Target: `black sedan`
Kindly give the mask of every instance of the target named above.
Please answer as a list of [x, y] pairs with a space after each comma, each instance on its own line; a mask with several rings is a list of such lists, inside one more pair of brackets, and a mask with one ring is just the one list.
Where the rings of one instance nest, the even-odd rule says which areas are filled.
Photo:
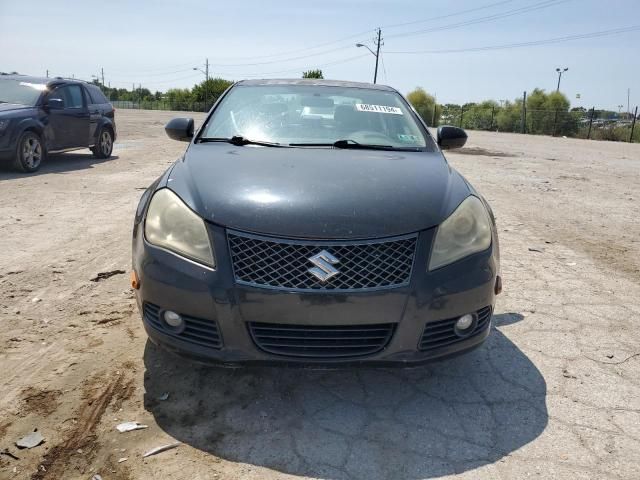
[[486, 201], [446, 160], [440, 149], [461, 147], [467, 138], [463, 129], [441, 126], [435, 141], [416, 112], [397, 91], [387, 86], [324, 80], [257, 80], [237, 82], [221, 97], [196, 133], [192, 119], [176, 118], [165, 127], [170, 138], [190, 142], [185, 154], [144, 192], [134, 217], [132, 282], [149, 339], [174, 352], [222, 364], [277, 363], [334, 364], [347, 363], [414, 364], [470, 350], [488, 337], [496, 295], [500, 292], [498, 239], [493, 215]]

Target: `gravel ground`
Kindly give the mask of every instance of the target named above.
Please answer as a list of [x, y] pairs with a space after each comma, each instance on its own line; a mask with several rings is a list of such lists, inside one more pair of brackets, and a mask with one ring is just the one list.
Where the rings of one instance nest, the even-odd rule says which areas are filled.
[[[203, 367], [164, 354], [147, 342], [128, 282], [132, 217], [141, 191], [183, 151], [184, 145], [166, 138], [162, 128], [172, 112], [117, 111], [120, 136], [112, 159], [100, 161], [83, 152], [52, 157], [37, 175], [21, 175], [0, 169], [0, 447], [19, 458], [0, 453], [0, 479], [89, 479], [98, 472], [105, 479], [229, 479], [320, 478], [324, 479], [519, 478], [640, 478], [640, 221], [640, 145], [471, 131], [467, 148], [446, 156], [490, 200], [497, 217], [502, 244], [504, 293], [499, 297], [492, 334], [483, 347], [466, 356], [410, 370], [370, 369], [323, 371], [264, 368], [229, 370]], [[37, 428], [46, 442], [30, 450], [16, 450], [14, 441]], [[145, 423], [148, 429], [118, 434], [114, 425], [130, 419]], [[145, 450], [178, 440], [180, 447], [143, 460]], [[111, 277], [92, 282], [100, 272], [115, 272]]]

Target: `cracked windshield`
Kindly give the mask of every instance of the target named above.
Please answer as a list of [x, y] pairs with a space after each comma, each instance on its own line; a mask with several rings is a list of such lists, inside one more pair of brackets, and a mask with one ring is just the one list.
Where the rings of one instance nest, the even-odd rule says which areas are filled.
[[281, 86], [239, 86], [226, 95], [216, 109], [204, 133], [203, 138], [227, 138], [241, 136], [253, 141], [260, 141], [299, 145], [330, 145], [339, 140], [350, 140], [363, 144], [385, 145], [395, 147], [426, 147], [425, 139], [409, 107], [398, 94], [392, 91], [335, 87], [316, 87], [285, 85]]

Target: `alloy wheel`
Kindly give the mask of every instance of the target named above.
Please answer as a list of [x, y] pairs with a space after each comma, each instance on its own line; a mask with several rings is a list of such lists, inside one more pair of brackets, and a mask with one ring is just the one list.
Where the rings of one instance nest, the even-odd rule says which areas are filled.
[[22, 157], [25, 164], [29, 169], [35, 169], [40, 163], [42, 159], [42, 146], [38, 138], [30, 136], [25, 139], [23, 143], [22, 153]]
[[111, 135], [108, 131], [103, 131], [101, 135], [100, 142], [100, 148], [103, 156], [107, 157], [111, 154], [112, 148], [112, 143], [113, 143]]

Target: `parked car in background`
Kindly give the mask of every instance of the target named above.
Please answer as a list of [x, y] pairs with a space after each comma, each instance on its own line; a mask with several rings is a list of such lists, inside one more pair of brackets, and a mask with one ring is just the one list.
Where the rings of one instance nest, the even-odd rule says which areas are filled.
[[24, 172], [34, 172], [38, 170], [48, 154], [84, 148], [90, 148], [96, 158], [107, 158], [111, 156], [116, 135], [115, 110], [97, 86], [82, 81], [59, 78], [43, 78], [18, 75], [1, 75], [0, 80], [0, 159], [13, 162], [15, 168]]
[[481, 344], [489, 334], [496, 295], [501, 291], [498, 239], [494, 218], [488, 203], [446, 160], [441, 150], [461, 147], [468, 137], [461, 128], [440, 126], [435, 140], [413, 108], [394, 88], [378, 85], [322, 80], [254, 80], [238, 82], [221, 98], [196, 133], [193, 119], [175, 118], [165, 127], [170, 138], [190, 142], [184, 155], [143, 193], [134, 221], [132, 283], [147, 333], [152, 341], [172, 351], [215, 362], [238, 364], [258, 362], [331, 364], [368, 362], [406, 366], [467, 351]]

